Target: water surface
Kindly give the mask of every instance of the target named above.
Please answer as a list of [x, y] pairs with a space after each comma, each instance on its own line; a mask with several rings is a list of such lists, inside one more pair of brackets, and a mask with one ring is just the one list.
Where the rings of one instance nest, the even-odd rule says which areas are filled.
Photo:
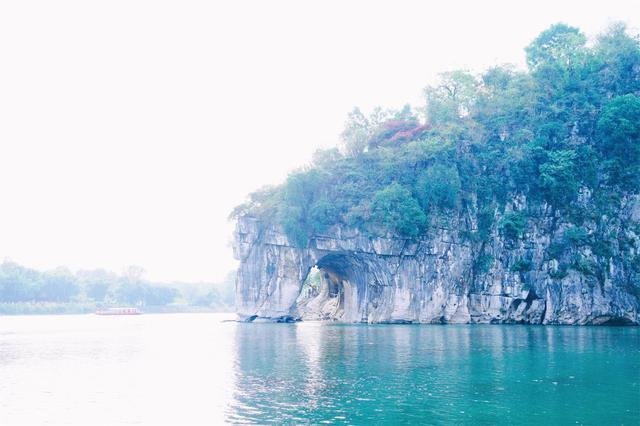
[[288, 324], [240, 324], [220, 321], [228, 316], [216, 314], [169, 314], [114, 317], [87, 315], [0, 317], [0, 424], [206, 424], [235, 423], [418, 424], [640, 424], [640, 327], [455, 326], [378, 325], [371, 326], [310, 323]]

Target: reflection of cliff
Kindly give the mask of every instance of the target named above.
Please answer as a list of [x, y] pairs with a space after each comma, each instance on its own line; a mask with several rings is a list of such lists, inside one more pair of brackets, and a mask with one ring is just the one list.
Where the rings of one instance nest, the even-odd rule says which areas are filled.
[[323, 388], [326, 384], [322, 382], [322, 370], [317, 353], [318, 347], [321, 343], [319, 339], [313, 342], [304, 336], [314, 332], [314, 327], [309, 327], [302, 330], [296, 327], [267, 324], [252, 325], [238, 324], [235, 339], [236, 353], [234, 402], [228, 414], [228, 421], [232, 423], [241, 423], [246, 422], [263, 424], [270, 423], [308, 423], [308, 410], [313, 410], [322, 399]]
[[[235, 344], [237, 353], [234, 400], [227, 419], [232, 422], [317, 423], [331, 419], [355, 422], [390, 421], [408, 405], [419, 405], [421, 411], [436, 411], [436, 405], [443, 402], [436, 395], [441, 393], [443, 398], [460, 398], [454, 389], [472, 389], [460, 382], [469, 379], [469, 366], [467, 359], [472, 341], [469, 328], [435, 328], [425, 329], [399, 326], [368, 328], [353, 326], [324, 326], [318, 323], [281, 326], [273, 324], [239, 325], [236, 330]], [[492, 337], [478, 334], [480, 338]], [[501, 341], [493, 341], [500, 347]]]
[[[563, 422], [600, 418], [605, 412], [624, 417], [629, 414], [614, 410], [616, 404], [633, 407], [638, 394], [628, 374], [637, 362], [625, 350], [634, 346], [638, 338], [635, 328], [493, 327], [485, 326], [419, 327], [399, 325], [364, 326], [315, 323], [291, 324], [238, 324], [235, 331], [235, 389], [227, 420], [234, 423], [286, 424], [327, 422], [361, 424], [375, 423], [394, 424], [426, 421], [431, 424], [474, 423], [481, 419], [487, 424], [502, 423], [508, 417], [512, 423], [527, 423], [534, 419], [559, 419]], [[607, 388], [612, 392], [617, 385], [616, 398], [606, 398]], [[505, 407], [526, 407], [505, 414]], [[603, 404], [611, 406], [609, 411], [602, 411]], [[593, 367], [607, 363], [607, 369]]]
[[[299, 248], [291, 244], [279, 228], [264, 225], [253, 218], [240, 218], [236, 226], [234, 252], [240, 263], [236, 286], [236, 306], [240, 319], [249, 320], [260, 318], [279, 321], [295, 319], [329, 319], [347, 322], [496, 323], [588, 324], [638, 324], [640, 304], [633, 277], [628, 270], [629, 257], [620, 251], [608, 259], [607, 277], [602, 280], [575, 269], [558, 272], [558, 261], [548, 255], [556, 235], [545, 218], [534, 224], [527, 240], [515, 243], [496, 233], [482, 253], [491, 253], [490, 260], [479, 255], [474, 243], [462, 240], [457, 233], [442, 229], [426, 238], [415, 241], [398, 238], [373, 238], [345, 228], [335, 228], [325, 235], [312, 237], [307, 248]], [[320, 293], [304, 301], [299, 298], [301, 287], [310, 269], [315, 266], [321, 270], [321, 284]], [[582, 258], [594, 262], [602, 261], [590, 253], [585, 253]], [[526, 270], [522, 266], [526, 258]]]

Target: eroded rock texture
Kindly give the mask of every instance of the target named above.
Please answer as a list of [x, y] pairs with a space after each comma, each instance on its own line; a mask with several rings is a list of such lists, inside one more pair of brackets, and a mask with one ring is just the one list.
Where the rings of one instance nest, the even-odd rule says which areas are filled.
[[[593, 253], [591, 247], [578, 247], [553, 255], [552, 245], [559, 242], [567, 226], [551, 214], [541, 211], [538, 219], [529, 219], [526, 233], [519, 238], [507, 238], [496, 225], [488, 242], [478, 242], [464, 236], [460, 229], [474, 229], [477, 221], [472, 214], [450, 220], [448, 226], [435, 229], [418, 242], [397, 238], [376, 238], [366, 236], [355, 230], [335, 227], [323, 235], [314, 235], [306, 248], [295, 247], [278, 227], [264, 225], [256, 219], [248, 217], [240, 218], [236, 224], [234, 251], [240, 262], [236, 286], [237, 313], [241, 320], [263, 319], [276, 321], [314, 319], [362, 322], [588, 324], [638, 324], [640, 285], [636, 269], [640, 244], [637, 225], [640, 214], [640, 203], [636, 197], [625, 201], [619, 217], [608, 221], [606, 225], [627, 243], [614, 245], [606, 256]], [[301, 296], [301, 287], [310, 269], [316, 265], [321, 271], [321, 288], [314, 294]]]

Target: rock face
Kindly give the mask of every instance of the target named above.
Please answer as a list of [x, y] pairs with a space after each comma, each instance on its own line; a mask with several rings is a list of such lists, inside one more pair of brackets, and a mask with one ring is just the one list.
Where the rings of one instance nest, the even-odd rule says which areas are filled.
[[[264, 319], [274, 321], [317, 319], [372, 323], [515, 323], [550, 324], [639, 324], [640, 284], [635, 263], [640, 259], [640, 239], [637, 234], [640, 202], [636, 196], [625, 201], [618, 217], [605, 222], [619, 238], [625, 237], [626, 245], [615, 243], [606, 255], [594, 254], [591, 247], [579, 246], [554, 255], [553, 247], [558, 245], [569, 225], [543, 207], [536, 219], [529, 218], [525, 233], [517, 238], [507, 238], [498, 226], [492, 226], [490, 238], [482, 242], [463, 237], [465, 229], [474, 230], [478, 221], [473, 213], [449, 220], [448, 226], [436, 228], [417, 242], [391, 236], [385, 238], [369, 237], [355, 230], [336, 226], [322, 235], [312, 236], [307, 247], [295, 247], [278, 227], [264, 224], [252, 217], [241, 217], [236, 224], [234, 254], [240, 261], [236, 285], [237, 315], [242, 320]], [[301, 295], [302, 285], [314, 265], [321, 271], [320, 291]], [[527, 200], [515, 200], [509, 208], [518, 210]], [[499, 223], [501, 213], [496, 212], [495, 222]]]

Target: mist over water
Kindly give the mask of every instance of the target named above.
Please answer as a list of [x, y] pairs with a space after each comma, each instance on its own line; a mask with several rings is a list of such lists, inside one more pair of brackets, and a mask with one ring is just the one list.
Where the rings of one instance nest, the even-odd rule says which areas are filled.
[[636, 327], [594, 327], [377, 325], [373, 326], [309, 323], [287, 324], [243, 324], [221, 321], [230, 317], [224, 314], [175, 314], [128, 317], [102, 317], [91, 315], [1, 317], [0, 322], [0, 424], [128, 424], [313, 423], [410, 423], [451, 424], [542, 423], [635, 424], [640, 415], [640, 330]]
[[219, 424], [224, 421], [224, 411], [233, 388], [234, 340], [233, 325], [219, 322], [230, 315], [210, 314], [147, 314], [140, 316], [108, 316], [84, 315], [0, 317], [0, 424], [70, 424], [74, 425], [103, 424]]

